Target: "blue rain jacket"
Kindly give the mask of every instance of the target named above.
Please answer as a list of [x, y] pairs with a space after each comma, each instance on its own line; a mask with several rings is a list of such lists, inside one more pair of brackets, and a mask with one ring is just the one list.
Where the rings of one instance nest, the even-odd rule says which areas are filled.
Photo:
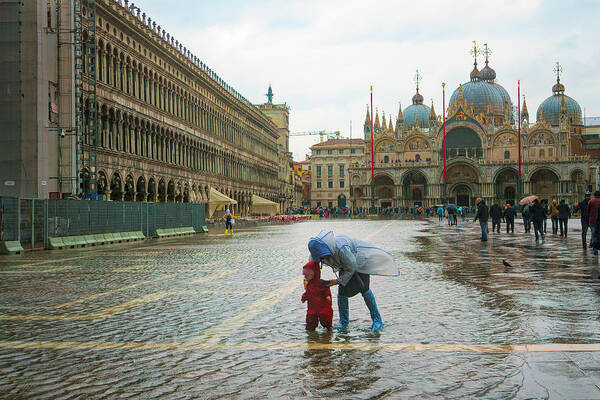
[[309, 240], [310, 261], [317, 261], [322, 257], [327, 256], [327, 249], [331, 254], [333, 261], [332, 269], [340, 274], [338, 280], [341, 285], [345, 286], [356, 272], [372, 275], [393, 276], [399, 276], [399, 269], [388, 252], [369, 243], [343, 235], [334, 236], [333, 232], [324, 230]]

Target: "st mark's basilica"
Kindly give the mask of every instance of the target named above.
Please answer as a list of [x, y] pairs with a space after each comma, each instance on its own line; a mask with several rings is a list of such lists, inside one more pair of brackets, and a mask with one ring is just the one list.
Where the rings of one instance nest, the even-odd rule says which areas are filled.
[[521, 182], [518, 177], [518, 120], [515, 115], [513, 101], [505, 88], [496, 81], [496, 73], [489, 64], [488, 51], [486, 46], [485, 66], [479, 71], [476, 57], [469, 81], [455, 89], [449, 100], [446, 118], [446, 180], [443, 176], [443, 125], [441, 116], [436, 115], [434, 108], [425, 105], [418, 86], [409, 107], [399, 108], [394, 127], [391, 115], [388, 121], [377, 112], [373, 121], [375, 177], [373, 187], [371, 181], [371, 116], [368, 109], [364, 123], [365, 159], [353, 165], [349, 171], [351, 178], [351, 201], [354, 207], [369, 207], [374, 197], [376, 207], [403, 207], [451, 202], [461, 205], [474, 205], [476, 197], [481, 197], [489, 203], [497, 198], [500, 202], [518, 202], [520, 196], [534, 194], [546, 199], [565, 199], [570, 203], [582, 198], [590, 182], [590, 157], [581, 153], [582, 113], [579, 104], [566, 94], [565, 86], [560, 80], [561, 67], [557, 64], [555, 70], [557, 77], [550, 96], [539, 105], [535, 124], [531, 123], [526, 101], [521, 106]]

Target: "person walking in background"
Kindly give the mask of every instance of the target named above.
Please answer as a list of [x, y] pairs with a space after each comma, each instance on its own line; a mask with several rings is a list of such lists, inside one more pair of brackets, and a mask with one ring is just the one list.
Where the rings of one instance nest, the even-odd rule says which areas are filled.
[[473, 222], [479, 220], [481, 229], [481, 241], [487, 241], [487, 223], [489, 215], [488, 207], [483, 199], [479, 198], [476, 200], [477, 208], [477, 213]]
[[498, 200], [494, 200], [494, 204], [490, 207], [489, 213], [492, 220], [492, 232], [495, 232], [500, 233], [500, 228], [502, 216], [502, 210], [498, 203]]
[[558, 217], [560, 229], [560, 237], [567, 237], [568, 229], [568, 221], [571, 215], [571, 210], [568, 204], [562, 199], [559, 204], [557, 208], [558, 208]]
[[533, 205], [530, 207], [531, 217], [533, 224], [536, 242], [538, 240], [540, 235], [543, 241], [545, 237], [543, 230], [543, 221], [546, 215], [546, 210], [541, 204], [539, 199], [535, 199]]
[[552, 204], [550, 207], [550, 213], [552, 225], [552, 232], [553, 234], [557, 234], [558, 230], [558, 215], [559, 213], [557, 205], [557, 201], [554, 199], [553, 201], [552, 199]]
[[503, 212], [503, 217], [505, 221], [506, 225], [506, 233], [514, 233], [514, 223], [516, 212], [515, 208], [509, 203], [507, 203]]
[[530, 232], [531, 226], [531, 221], [530, 204], [527, 204], [523, 206], [522, 212], [522, 216], [525, 233], [526, 233]]
[[444, 210], [442, 206], [439, 206], [437, 210], [438, 220], [441, 222], [443, 220], [444, 214]]
[[[588, 206], [591, 196], [591, 194], [588, 190], [585, 194], [585, 198], [576, 205], [575, 210], [580, 213], [580, 217], [582, 234], [582, 245], [583, 249], [587, 249], [587, 232], [589, 227], [590, 227], [589, 223]], [[591, 237], [594, 235], [592, 233]]]
[[[598, 216], [600, 208], [600, 191], [595, 191], [594, 196], [588, 203], [587, 207], [588, 217], [588, 223], [591, 229], [591, 237], [590, 244], [598, 240], [596, 238], [599, 233], [598, 230]], [[594, 254], [598, 255], [598, 250], [594, 247]]]
[[543, 222], [543, 231], [545, 235], [547, 232], [547, 218], [549, 214], [548, 200], [546, 199], [542, 199], [541, 202], [541, 206], [544, 208], [545, 212], [545, 216]]

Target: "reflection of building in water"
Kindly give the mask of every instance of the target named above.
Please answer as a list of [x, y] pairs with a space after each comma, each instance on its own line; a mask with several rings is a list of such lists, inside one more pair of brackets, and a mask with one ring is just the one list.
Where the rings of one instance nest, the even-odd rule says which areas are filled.
[[[479, 71], [476, 62], [469, 81], [459, 86], [451, 96], [447, 111], [446, 132], [447, 180], [443, 181], [443, 130], [441, 118], [437, 116], [433, 107], [425, 106], [418, 88], [409, 107], [399, 109], [395, 127], [376, 111], [373, 122], [375, 154], [375, 197], [377, 206], [407, 206], [417, 204], [431, 205], [446, 201], [466, 205], [474, 205], [476, 197], [481, 197], [487, 200], [515, 201], [519, 195], [535, 194], [545, 198], [564, 198], [572, 202], [582, 198], [590, 183], [590, 164], [582, 134], [582, 112], [577, 102], [565, 94], [565, 87], [560, 81], [560, 68], [557, 68], [557, 80], [552, 89], [552, 95], [542, 102], [537, 111], [537, 122], [530, 125], [527, 104], [523, 101], [521, 113], [522, 194], [518, 186], [518, 128], [513, 113], [514, 105], [508, 93], [496, 80], [496, 75], [486, 56], [485, 67]], [[364, 126], [365, 142], [365, 163], [354, 163], [349, 172], [351, 176], [351, 202], [358, 207], [371, 205], [370, 127], [372, 118], [367, 110]]]

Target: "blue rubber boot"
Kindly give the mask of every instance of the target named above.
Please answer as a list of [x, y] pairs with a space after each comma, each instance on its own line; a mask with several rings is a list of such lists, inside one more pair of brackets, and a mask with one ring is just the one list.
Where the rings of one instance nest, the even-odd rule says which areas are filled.
[[347, 327], [349, 323], [349, 307], [348, 296], [338, 295], [337, 300], [338, 304], [339, 320], [339, 324], [333, 327], [336, 329], [343, 329]]
[[375, 299], [373, 292], [369, 290], [363, 293], [362, 293], [365, 303], [370, 311], [370, 315], [372, 320], [372, 330], [375, 331], [382, 329], [384, 327]]

